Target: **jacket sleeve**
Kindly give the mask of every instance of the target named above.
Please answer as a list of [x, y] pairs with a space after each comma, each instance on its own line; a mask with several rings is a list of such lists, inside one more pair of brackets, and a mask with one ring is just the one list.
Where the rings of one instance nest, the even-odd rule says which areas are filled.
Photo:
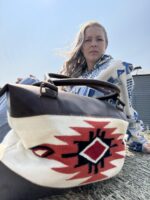
[[132, 76], [132, 72], [133, 68], [132, 64], [124, 62], [117, 60], [119, 61], [112, 60], [109, 65], [103, 72], [99, 74], [98, 79], [105, 81], [107, 81], [117, 85], [120, 89], [120, 96], [121, 100], [125, 103], [125, 106], [124, 111], [126, 115], [129, 122], [128, 132], [127, 132], [129, 137], [128, 138], [128, 142], [131, 143], [134, 141], [139, 143], [142, 144], [148, 141], [143, 137], [141, 133], [143, 129], [142, 123], [140, 122], [142, 122], [139, 118], [138, 114], [134, 109], [132, 106], [132, 94], [134, 87], [134, 81]]

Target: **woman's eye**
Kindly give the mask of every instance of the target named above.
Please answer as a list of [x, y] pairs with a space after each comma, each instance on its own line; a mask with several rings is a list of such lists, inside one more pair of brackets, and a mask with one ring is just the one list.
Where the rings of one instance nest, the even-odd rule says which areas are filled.
[[91, 40], [90, 39], [86, 39], [85, 42], [90, 42]]
[[103, 39], [102, 38], [98, 38], [97, 41], [103, 41]]

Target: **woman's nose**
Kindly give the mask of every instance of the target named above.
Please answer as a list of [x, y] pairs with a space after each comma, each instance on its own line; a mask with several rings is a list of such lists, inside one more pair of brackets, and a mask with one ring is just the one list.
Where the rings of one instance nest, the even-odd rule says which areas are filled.
[[96, 46], [97, 44], [96, 40], [93, 39], [91, 44], [92, 46]]

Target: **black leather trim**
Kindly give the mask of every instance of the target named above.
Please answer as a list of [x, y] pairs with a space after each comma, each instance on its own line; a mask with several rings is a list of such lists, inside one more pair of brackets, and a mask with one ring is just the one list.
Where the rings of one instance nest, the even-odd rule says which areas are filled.
[[125, 119], [123, 112], [119, 111], [109, 104], [107, 102], [89, 97], [81, 96], [75, 94], [64, 92], [59, 92], [57, 98], [53, 98], [45, 96], [41, 96], [40, 92], [40, 88], [36, 86], [19, 85], [10, 85], [9, 88], [9, 93], [8, 97], [9, 101], [9, 108], [10, 116], [15, 117], [25, 117], [41, 115], [49, 114], [50, 115], [68, 115], [75, 116], [104, 117], [108, 117], [121, 118]]
[[35, 200], [53, 195], [60, 194], [67, 191], [67, 189], [57, 189], [39, 186], [30, 182], [27, 180], [18, 175], [12, 171], [1, 162], [0, 163], [0, 199], [3, 200]]

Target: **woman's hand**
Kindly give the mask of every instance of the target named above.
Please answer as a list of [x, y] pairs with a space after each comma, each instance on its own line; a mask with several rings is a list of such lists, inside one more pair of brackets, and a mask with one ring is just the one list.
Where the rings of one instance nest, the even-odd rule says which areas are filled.
[[22, 82], [23, 78], [17, 78], [17, 81], [15, 82], [16, 84], [20, 83], [21, 80]]
[[150, 153], [150, 143], [144, 143], [143, 146], [143, 152], [146, 153]]

